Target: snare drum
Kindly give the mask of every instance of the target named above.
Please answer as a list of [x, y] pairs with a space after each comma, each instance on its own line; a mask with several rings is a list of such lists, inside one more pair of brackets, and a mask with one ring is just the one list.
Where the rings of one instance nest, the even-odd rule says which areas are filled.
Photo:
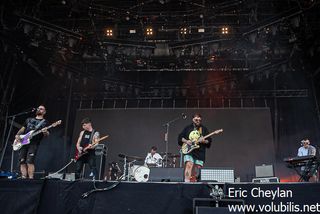
[[130, 168], [130, 175], [138, 182], [147, 182], [149, 178], [150, 170], [149, 168], [145, 166], [135, 165]]

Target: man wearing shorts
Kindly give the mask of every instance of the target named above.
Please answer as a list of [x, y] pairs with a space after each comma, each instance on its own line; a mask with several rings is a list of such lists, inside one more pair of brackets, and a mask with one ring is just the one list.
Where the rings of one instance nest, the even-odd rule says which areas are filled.
[[190, 145], [196, 140], [201, 143], [199, 144], [200, 148], [194, 150], [188, 154], [184, 155], [185, 170], [184, 172], [185, 178], [185, 182], [195, 182], [196, 180], [196, 169], [203, 167], [205, 160], [205, 155], [206, 149], [210, 147], [212, 139], [210, 138], [205, 139], [202, 137], [208, 134], [209, 134], [208, 129], [204, 126], [201, 123], [201, 114], [197, 113], [193, 115], [192, 124], [186, 126], [183, 130], [179, 135], [178, 140], [179, 145], [181, 146], [185, 143]]

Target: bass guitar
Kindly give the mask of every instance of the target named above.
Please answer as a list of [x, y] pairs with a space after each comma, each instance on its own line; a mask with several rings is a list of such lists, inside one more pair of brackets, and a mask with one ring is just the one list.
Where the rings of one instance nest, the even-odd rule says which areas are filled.
[[42, 133], [43, 130], [47, 130], [51, 128], [55, 127], [61, 124], [63, 122], [60, 120], [55, 122], [49, 126], [37, 131], [33, 130], [32, 130], [27, 133], [23, 135], [19, 135], [18, 138], [15, 139], [13, 145], [13, 150], [16, 151], [20, 149], [24, 146], [30, 144], [32, 138], [37, 135], [41, 133]]
[[[183, 144], [181, 148], [182, 153], [184, 154], [188, 154], [194, 150], [200, 148], [200, 143], [202, 143], [198, 141], [199, 137], [200, 137], [200, 133], [195, 133], [197, 134], [192, 134], [197, 136], [196, 139], [198, 140], [193, 139], [189, 139], [193, 142], [192, 143], [191, 145], [186, 144], [188, 143], [183, 143]], [[213, 135], [218, 134], [224, 131], [222, 130], [224, 129], [220, 129], [218, 130], [217, 130], [203, 137], [205, 139]], [[194, 131], [197, 132], [199, 131]]]
[[83, 149], [80, 153], [78, 150], [79, 149], [76, 149], [75, 160], [76, 161], [83, 156], [87, 154], [88, 154], [88, 150], [90, 149], [94, 149], [100, 142], [109, 137], [109, 135], [105, 135], [107, 136], [104, 136], [100, 138], [96, 139], [96, 141], [92, 143], [92, 144], [85, 147]]

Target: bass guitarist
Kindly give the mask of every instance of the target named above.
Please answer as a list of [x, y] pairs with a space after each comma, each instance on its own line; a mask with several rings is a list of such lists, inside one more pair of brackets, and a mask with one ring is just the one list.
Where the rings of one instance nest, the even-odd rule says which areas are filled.
[[95, 131], [92, 126], [92, 124], [90, 118], [84, 118], [81, 123], [83, 130], [81, 131], [77, 141], [76, 146], [78, 156], [82, 156], [78, 159], [77, 158], [76, 167], [76, 179], [80, 178], [80, 175], [82, 170], [85, 163], [89, 163], [88, 164], [90, 168], [90, 177], [95, 178], [97, 174], [96, 163], [95, 151], [91, 144], [93, 144], [97, 143], [96, 142], [99, 138], [99, 132]]
[[179, 135], [178, 140], [179, 145], [181, 146], [185, 143], [191, 145], [193, 141], [198, 141], [200, 146], [199, 148], [194, 150], [188, 154], [184, 155], [185, 171], [184, 173], [185, 177], [185, 182], [196, 182], [196, 169], [203, 167], [205, 160], [205, 153], [207, 148], [210, 148], [212, 139], [209, 137], [205, 139], [202, 137], [209, 133], [207, 128], [201, 124], [201, 114], [197, 113], [193, 115], [192, 124], [186, 126], [183, 130]]
[[21, 178], [26, 178], [33, 179], [34, 177], [35, 166], [34, 163], [38, 147], [43, 137], [44, 136], [48, 136], [49, 134], [48, 130], [45, 128], [47, 124], [47, 122], [44, 118], [45, 113], [46, 115], [46, 110], [45, 106], [41, 105], [36, 109], [36, 116], [33, 118], [28, 118], [25, 122], [23, 126], [17, 133], [15, 137], [17, 139], [19, 139], [19, 135], [25, 134], [32, 130], [41, 130], [43, 134], [40, 134], [31, 139], [31, 140], [30, 144], [23, 146], [19, 151], [19, 159], [21, 175]]

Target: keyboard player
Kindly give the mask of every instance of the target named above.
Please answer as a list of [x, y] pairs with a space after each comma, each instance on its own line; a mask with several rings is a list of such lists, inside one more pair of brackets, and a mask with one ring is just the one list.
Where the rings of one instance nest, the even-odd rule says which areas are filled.
[[[313, 182], [318, 182], [318, 178], [317, 173], [318, 164], [312, 164], [312, 162], [308, 162], [306, 165], [306, 166], [301, 167], [301, 173], [303, 180], [308, 181], [311, 177]], [[298, 150], [298, 152], [297, 156], [311, 156], [309, 155], [315, 156], [316, 154], [316, 149], [314, 146], [310, 145], [310, 140], [308, 139], [303, 139], [301, 142], [301, 146]]]

